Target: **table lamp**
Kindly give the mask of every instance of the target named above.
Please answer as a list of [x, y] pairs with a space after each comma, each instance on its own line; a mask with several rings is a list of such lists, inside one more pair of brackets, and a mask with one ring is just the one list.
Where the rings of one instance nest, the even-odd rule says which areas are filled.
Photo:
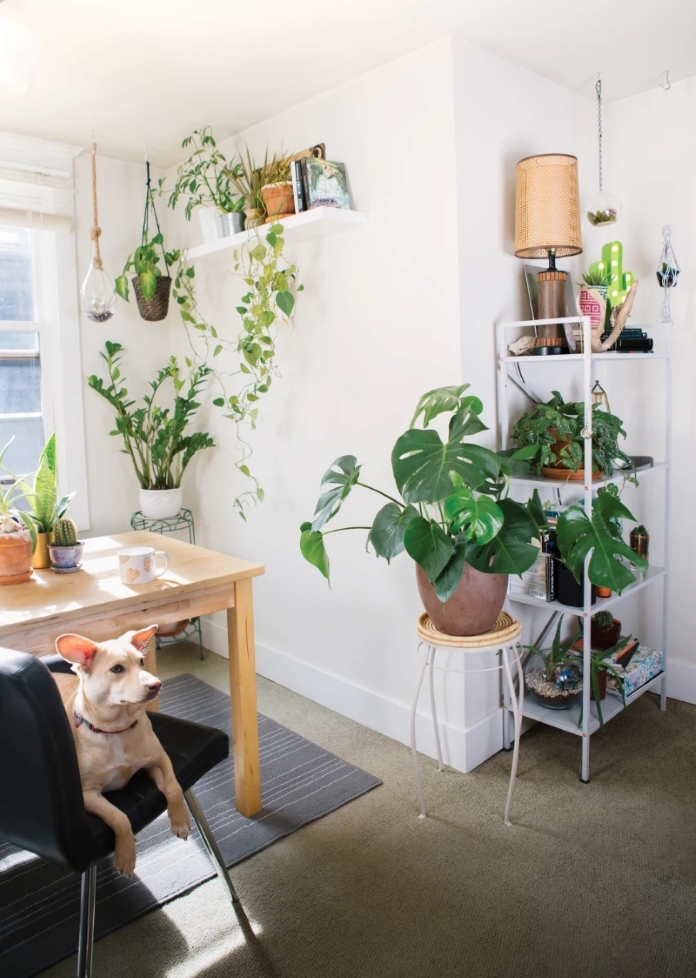
[[[566, 314], [566, 289], [567, 273], [556, 268], [556, 258], [572, 256], [582, 252], [577, 157], [564, 154], [544, 154], [523, 159], [517, 165], [515, 228], [515, 256], [522, 258], [549, 258], [549, 267], [537, 274], [538, 300], [538, 319], [563, 318]], [[545, 347], [560, 353], [559, 348], [568, 346], [562, 325], [538, 327], [535, 349], [542, 352]]]

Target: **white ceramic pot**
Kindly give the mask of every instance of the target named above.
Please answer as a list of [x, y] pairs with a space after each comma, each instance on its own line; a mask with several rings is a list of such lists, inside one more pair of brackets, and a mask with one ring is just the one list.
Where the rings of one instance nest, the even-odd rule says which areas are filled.
[[212, 243], [222, 237], [222, 228], [220, 218], [220, 211], [214, 207], [204, 207], [200, 206], [196, 208], [203, 238], [203, 243], [206, 244]]
[[176, 517], [182, 508], [182, 489], [178, 488], [166, 490], [147, 490], [140, 488], [139, 493], [140, 510], [143, 516], [149, 519], [166, 519]]

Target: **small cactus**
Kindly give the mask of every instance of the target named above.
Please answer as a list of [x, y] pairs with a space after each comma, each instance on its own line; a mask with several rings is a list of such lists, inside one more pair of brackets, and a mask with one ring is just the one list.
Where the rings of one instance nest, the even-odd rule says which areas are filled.
[[53, 528], [54, 534], [54, 543], [58, 546], [75, 546], [78, 542], [78, 533], [76, 525], [72, 519], [66, 518], [60, 518], [55, 523]]

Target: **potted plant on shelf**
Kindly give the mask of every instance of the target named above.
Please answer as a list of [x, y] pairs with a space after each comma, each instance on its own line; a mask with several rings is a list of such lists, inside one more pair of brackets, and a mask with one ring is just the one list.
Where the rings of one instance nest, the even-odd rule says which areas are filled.
[[269, 182], [265, 177], [270, 168], [276, 164], [275, 158], [269, 163], [265, 154], [263, 166], [258, 167], [255, 163], [247, 146], [245, 152], [246, 159], [241, 161], [231, 178], [232, 183], [244, 200], [244, 211], [246, 218], [246, 228], [249, 229], [263, 225], [266, 219], [266, 207], [263, 194], [263, 187]]
[[[538, 406], [532, 414], [525, 413], [514, 426], [511, 436], [522, 444], [520, 449], [506, 451], [507, 456], [529, 463], [533, 471], [548, 478], [585, 481], [584, 454], [585, 407], [583, 402], [565, 402], [560, 393], [554, 390], [549, 401]], [[618, 438], [625, 435], [622, 419], [602, 409], [596, 402], [592, 407], [592, 437], [593, 479], [612, 476], [614, 464], [617, 459], [632, 468], [631, 458], [619, 448]]]
[[[18, 509], [18, 503], [26, 498], [23, 479], [15, 477], [5, 466], [3, 460], [8, 449], [13, 440], [14, 435], [0, 452], [0, 471], [3, 475], [3, 481], [0, 481], [0, 586], [20, 584], [30, 580], [32, 573], [32, 556], [37, 540], [36, 528], [29, 514], [23, 510]], [[8, 476], [10, 481], [4, 481]]]
[[271, 162], [265, 166], [263, 175], [264, 181], [261, 192], [266, 213], [265, 223], [272, 223], [295, 212], [293, 189], [290, 177], [290, 164], [287, 155], [278, 159], [274, 158]]
[[25, 483], [22, 487], [30, 507], [30, 514], [35, 524], [37, 535], [37, 540], [32, 560], [33, 569], [45, 569], [50, 566], [49, 545], [53, 540], [53, 528], [57, 520], [64, 516], [74, 493], [58, 498], [57, 491], [57, 464], [56, 435], [54, 431], [43, 449], [39, 458], [39, 465], [31, 487]]
[[607, 611], [602, 611], [595, 614], [591, 620], [591, 644], [594, 649], [605, 650], [615, 645], [619, 638], [621, 630], [621, 622], [613, 617], [612, 613]]
[[542, 649], [535, 645], [524, 647], [530, 654], [524, 669], [525, 692], [534, 700], [549, 709], [558, 710], [569, 709], [581, 700], [583, 688], [582, 663], [577, 656], [572, 654], [572, 647], [582, 636], [582, 630], [565, 641], [560, 640], [563, 618], [561, 614], [550, 649]]
[[[350, 492], [360, 486], [389, 500], [378, 512], [371, 526], [338, 528], [368, 530], [367, 543], [378, 556], [390, 561], [404, 550], [415, 560], [417, 583], [423, 604], [437, 629], [453, 635], [476, 635], [492, 629], [506, 597], [508, 575], [521, 573], [533, 565], [540, 551], [539, 532], [533, 502], [526, 507], [505, 496], [514, 463], [489, 449], [467, 442], [469, 437], [487, 429], [479, 417], [484, 407], [478, 398], [464, 394], [469, 384], [432, 390], [419, 400], [410, 428], [396, 440], [391, 457], [393, 475], [401, 499], [361, 482], [361, 467], [354, 456], [341, 456], [329, 467], [321, 482], [328, 487], [317, 503], [313, 520], [302, 524], [300, 545], [303, 556], [329, 579], [329, 562], [324, 537], [340, 530], [323, 530], [324, 526], [337, 515]], [[450, 414], [448, 440], [444, 443], [430, 423], [441, 414]]]
[[[185, 217], [189, 220], [194, 209], [198, 208], [204, 240], [208, 239], [207, 211], [213, 209], [218, 212], [215, 216], [216, 232], [218, 227], [223, 238], [244, 230], [244, 194], [236, 193], [236, 180], [242, 176], [243, 168], [240, 163], [229, 162], [218, 148], [210, 126], [205, 126], [183, 140], [182, 148], [192, 147], [190, 157], [178, 166], [176, 184], [168, 199], [168, 206], [174, 209], [182, 196], [186, 198]], [[213, 233], [213, 240], [218, 237], [219, 233]], [[164, 184], [160, 180], [160, 191]]]
[[48, 546], [52, 570], [58, 573], [72, 573], [81, 569], [81, 560], [85, 543], [79, 540], [77, 526], [73, 520], [65, 517], [61, 517], [55, 521], [53, 532], [53, 541]]
[[[143, 397], [141, 406], [129, 398], [120, 369], [121, 355], [125, 349], [119, 344], [106, 341], [105, 352], [100, 354], [106, 363], [109, 381], [108, 385], [94, 374], [88, 378], [89, 386], [107, 400], [116, 411], [116, 429], [109, 434], [122, 437], [125, 453], [129, 455], [140, 485], [140, 510], [145, 517], [155, 519], [172, 518], [178, 514], [182, 506], [181, 478], [190, 461], [198, 451], [215, 446], [208, 432], [188, 431], [200, 406], [197, 399], [211, 371], [204, 363], [190, 370], [188, 376], [183, 378], [176, 358], [172, 356], [166, 367], [159, 370], [155, 379], [149, 382], [151, 393]], [[170, 380], [174, 389], [173, 407], [161, 407], [155, 402], [162, 386]]]

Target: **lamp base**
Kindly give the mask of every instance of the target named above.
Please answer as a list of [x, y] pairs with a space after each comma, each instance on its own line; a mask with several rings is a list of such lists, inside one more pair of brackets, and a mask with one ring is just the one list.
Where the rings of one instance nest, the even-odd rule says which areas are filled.
[[[537, 274], [538, 299], [538, 314], [540, 319], [550, 319], [563, 318], [566, 314], [566, 293], [567, 273], [559, 270], [550, 268]], [[564, 336], [562, 326], [554, 326], [540, 327], [540, 336]]]

